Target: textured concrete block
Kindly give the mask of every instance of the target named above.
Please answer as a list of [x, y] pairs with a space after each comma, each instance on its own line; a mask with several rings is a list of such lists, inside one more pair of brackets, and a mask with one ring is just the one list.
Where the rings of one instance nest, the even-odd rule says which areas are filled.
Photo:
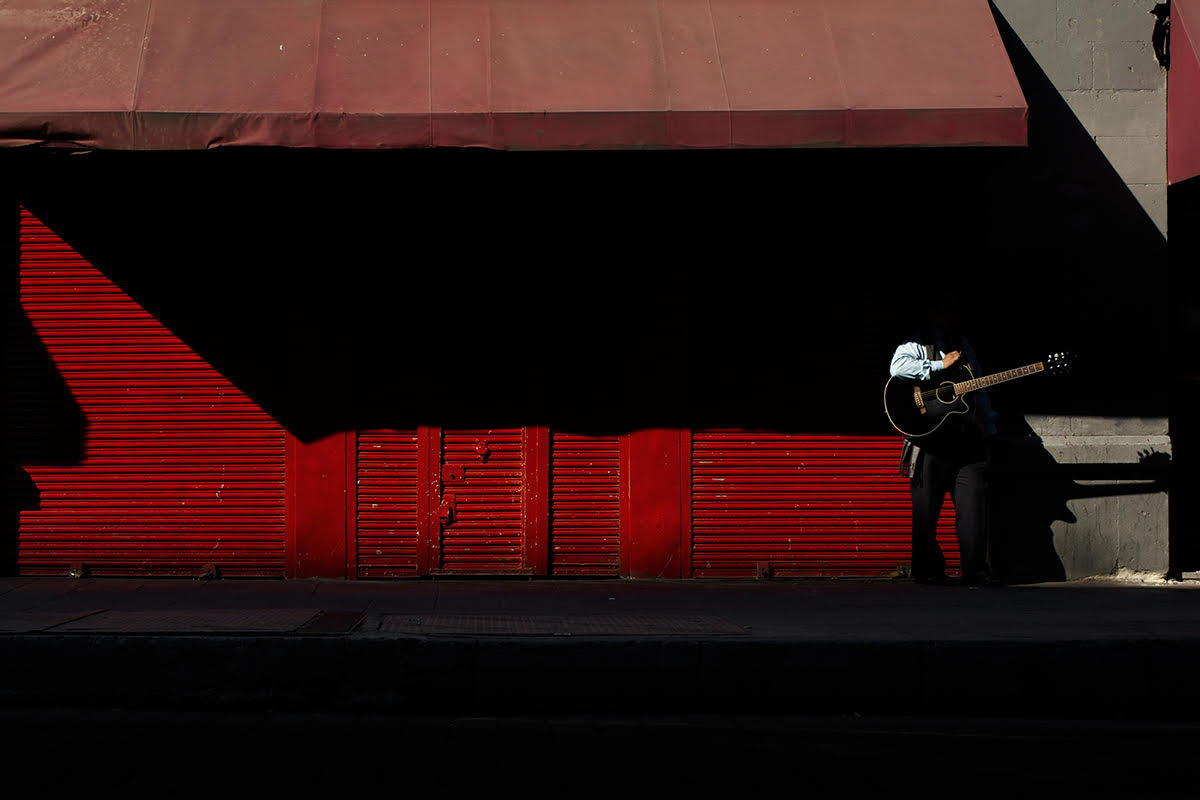
[[1129, 184], [1129, 189], [1134, 195], [1143, 209], [1157, 227], [1164, 237], [1168, 236], [1167, 213], [1167, 186], [1163, 183], [1151, 183], [1149, 184]]
[[1039, 436], [1094, 436], [1161, 437], [1150, 441], [1164, 441], [1168, 431], [1168, 419], [1164, 417], [1113, 417], [1046, 415], [1028, 415], [1026, 419], [1028, 423]]
[[1154, 183], [1166, 183], [1166, 163], [1165, 136], [1095, 136], [1097, 145], [1123, 180], [1127, 183], [1147, 184]]
[[1060, 44], [1074, 38], [1090, 42], [1096, 41], [1100, 36], [1103, 11], [1095, 0], [1058, 0], [1056, 7], [1055, 37]]
[[1103, 13], [1099, 18], [1101, 28], [1096, 41], [1150, 41], [1156, 20], [1151, 12], [1158, 0], [1092, 0]]
[[1135, 90], [1164, 89], [1166, 81], [1166, 73], [1160, 66], [1154, 56], [1152, 47], [1148, 36], [1145, 41], [1125, 42], [1100, 42], [1093, 46], [1094, 69], [1093, 84], [1096, 89], [1131, 89]]
[[1092, 42], [1149, 41], [1154, 25], [1154, 17], [1149, 13], [1155, 4], [1155, 0], [1057, 0], [1056, 37], [1061, 42], [1071, 37], [1080, 37]]
[[1055, 546], [1063, 566], [1066, 579], [1070, 580], [1097, 575], [1111, 574], [1116, 569], [1118, 544], [1110, 529], [1106, 530], [1101, 523], [1102, 516], [1108, 509], [1104, 499], [1073, 499], [1066, 504], [1078, 521], [1072, 523], [1057, 521], [1052, 526]]
[[1062, 92], [1062, 96], [1074, 113], [1076, 117], [1086, 130], [1094, 136], [1094, 131], [1096, 115], [1097, 93], [1091, 90], [1069, 91]]
[[[1117, 516], [1122, 525], [1122, 534], [1119, 541], [1118, 556], [1119, 566], [1133, 569], [1166, 573], [1168, 567], [1169, 539], [1167, 513], [1167, 505], [1162, 492], [1147, 492], [1143, 494], [1134, 493], [1116, 498]], [[1137, 484], [1128, 484], [1128, 490], [1138, 492], [1140, 488]]]
[[1021, 40], [1027, 42], [1050, 42], [1054, 40], [1055, 32], [1055, 15], [1053, 5], [1044, 0], [996, 0], [996, 5], [1002, 16]]
[[1068, 579], [1108, 574], [1119, 568], [1165, 572], [1168, 553], [1168, 497], [1164, 489], [1158, 457], [1144, 460], [1145, 453], [1171, 454], [1166, 418], [1035, 416], [1025, 418], [1041, 439], [1041, 444], [1060, 469], [1066, 487], [1067, 505], [1076, 520], [1072, 521], [1053, 522], [1054, 546]]
[[1166, 91], [1115, 91], [1105, 90], [1094, 93], [1094, 123], [1087, 129], [1095, 136], [1166, 136]]
[[1057, 45], [1053, 42], [1028, 42], [1028, 49], [1052, 83], [1061, 92], [1075, 91], [1091, 89], [1093, 80], [1093, 64], [1092, 43], [1077, 39], [1063, 46]]

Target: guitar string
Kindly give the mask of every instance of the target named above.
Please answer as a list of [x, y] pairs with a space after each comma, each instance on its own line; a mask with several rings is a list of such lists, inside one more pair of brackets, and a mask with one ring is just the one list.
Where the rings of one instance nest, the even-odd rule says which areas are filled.
[[[1038, 365], [1034, 364], [985, 377], [962, 382], [961, 384], [952, 384], [955, 388], [955, 398], [959, 397], [968, 392], [973, 391], [1012, 379], [1046, 370], [1044, 366], [1041, 370], [1034, 368]], [[939, 389], [946, 384], [943, 384], [936, 389], [929, 390], [921, 393], [922, 400], [937, 398]], [[975, 383], [981, 384], [974, 389], [958, 391], [957, 386]]]
[[[995, 376], [957, 383], [950, 384], [954, 391], [956, 399], [968, 393], [975, 391], [1013, 379], [1037, 373], [1038, 370], [1028, 371], [1019, 374], [1007, 375], [1003, 377]], [[938, 392], [947, 384], [942, 384], [936, 388], [920, 393], [923, 400], [938, 398]], [[969, 384], [979, 384], [971, 388], [961, 388]]]

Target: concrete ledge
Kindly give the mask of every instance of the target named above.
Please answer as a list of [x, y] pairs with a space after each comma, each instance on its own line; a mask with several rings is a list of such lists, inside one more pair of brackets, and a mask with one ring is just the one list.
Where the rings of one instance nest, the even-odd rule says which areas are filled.
[[1024, 419], [1039, 437], [1056, 436], [1121, 436], [1128, 437], [1167, 436], [1169, 431], [1168, 419], [1164, 417], [1112, 417], [1029, 415]]

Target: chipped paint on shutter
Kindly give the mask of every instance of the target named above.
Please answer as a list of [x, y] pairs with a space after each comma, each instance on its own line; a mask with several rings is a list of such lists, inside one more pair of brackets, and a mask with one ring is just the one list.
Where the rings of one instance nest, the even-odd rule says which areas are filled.
[[442, 429], [441, 508], [453, 507], [441, 530], [439, 572], [461, 574], [526, 572], [523, 529], [523, 432], [521, 428], [505, 429]]

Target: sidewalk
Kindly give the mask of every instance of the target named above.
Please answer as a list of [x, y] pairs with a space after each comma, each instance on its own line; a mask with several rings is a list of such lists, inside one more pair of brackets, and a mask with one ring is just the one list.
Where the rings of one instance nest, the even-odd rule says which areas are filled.
[[1190, 719], [1200, 714], [1200, 584], [1135, 585], [1098, 581], [977, 589], [863, 581], [574, 581], [486, 580], [368, 581], [0, 578], [0, 703], [145, 708], [255, 708], [477, 713], [587, 712], [630, 710], [669, 713], [844, 713]]

